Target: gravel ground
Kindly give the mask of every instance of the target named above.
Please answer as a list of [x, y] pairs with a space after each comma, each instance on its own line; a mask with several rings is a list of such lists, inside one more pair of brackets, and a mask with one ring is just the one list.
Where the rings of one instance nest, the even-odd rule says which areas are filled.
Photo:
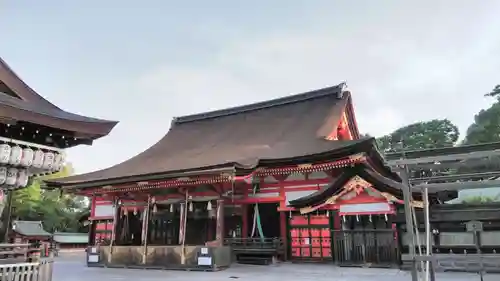
[[[83, 253], [66, 254], [57, 258], [54, 267], [53, 281], [108, 281], [115, 280], [148, 281], [171, 280], [187, 281], [202, 280], [206, 281], [243, 280], [273, 281], [277, 280], [290, 281], [328, 281], [336, 280], [347, 281], [367, 280], [374, 281], [412, 281], [408, 272], [390, 269], [352, 268], [339, 268], [332, 265], [306, 264], [294, 264], [286, 263], [270, 266], [255, 266], [234, 264], [231, 268], [223, 271], [215, 272], [158, 271], [154, 270], [135, 270], [123, 269], [89, 268], [85, 266]], [[452, 281], [468, 281], [479, 280], [479, 275], [464, 273], [439, 273], [435, 275], [437, 281], [447, 280]], [[500, 275], [487, 274], [484, 281], [500, 280]]]

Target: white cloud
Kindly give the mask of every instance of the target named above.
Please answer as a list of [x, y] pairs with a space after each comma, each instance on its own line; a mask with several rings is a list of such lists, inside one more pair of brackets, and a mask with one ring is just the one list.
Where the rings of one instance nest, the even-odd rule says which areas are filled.
[[[311, 35], [305, 34], [291, 34], [251, 41], [233, 42], [212, 59], [211, 64], [201, 66], [165, 65], [146, 74], [138, 80], [141, 88], [155, 94], [150, 97], [157, 100], [156, 104], [168, 109], [171, 114], [179, 115], [215, 109], [267, 99], [335, 84], [346, 80], [353, 92], [356, 111], [362, 131], [377, 135], [384, 134], [406, 123], [434, 118], [452, 118], [463, 130], [472, 119], [473, 114], [488, 102], [481, 95], [493, 85], [496, 77], [494, 66], [500, 65], [500, 61], [476, 54], [477, 41], [462, 47], [457, 51], [462, 55], [454, 58], [422, 53], [406, 40], [372, 40], [369, 45], [361, 38], [332, 38], [328, 33]], [[486, 81], [480, 88], [463, 77], [479, 76]], [[498, 42], [490, 41], [489, 48], [495, 47]]]
[[[388, 133], [397, 128], [408, 123], [436, 118], [449, 118], [460, 127], [462, 134], [473, 119], [473, 115], [490, 102], [482, 96], [499, 81], [500, 58], [496, 53], [500, 46], [500, 19], [492, 7], [479, 7], [475, 1], [476, 17], [471, 17], [468, 8], [457, 5], [452, 10], [446, 5], [423, 9], [389, 10], [378, 14], [369, 10], [334, 17], [318, 16], [318, 21], [295, 30], [287, 29], [261, 34], [252, 37], [236, 36], [227, 39], [222, 47], [213, 52], [213, 57], [195, 63], [179, 60], [158, 59], [157, 64], [134, 79], [123, 81], [108, 91], [121, 94], [103, 96], [102, 106], [114, 104], [114, 99], [120, 99], [121, 104], [115, 115], [122, 122], [109, 137], [99, 141], [91, 148], [77, 148], [72, 151], [75, 165], [80, 172], [106, 167], [126, 159], [143, 150], [158, 140], [169, 129], [171, 117], [244, 104], [323, 87], [346, 81], [352, 91], [357, 118], [361, 132], [377, 136]], [[100, 161], [89, 160], [88, 155], [100, 152]], [[211, 38], [210, 34], [202, 34], [199, 38]], [[206, 28], [201, 30], [208, 33], [214, 31]]]

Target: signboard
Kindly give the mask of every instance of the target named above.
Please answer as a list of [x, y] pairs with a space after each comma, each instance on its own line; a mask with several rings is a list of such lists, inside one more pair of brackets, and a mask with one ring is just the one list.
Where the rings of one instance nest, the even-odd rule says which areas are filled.
[[483, 223], [479, 221], [470, 221], [466, 223], [467, 232], [468, 231], [474, 232], [479, 231], [483, 231]]
[[378, 214], [390, 214], [394, 212], [390, 204], [383, 202], [378, 203], [373, 203], [351, 204], [344, 204], [339, 207], [339, 215], [356, 215], [373, 214], [377, 213]]
[[198, 265], [205, 266], [211, 266], [212, 264], [212, 257], [198, 257]]
[[88, 258], [88, 262], [91, 263], [98, 263], [99, 261], [99, 255], [89, 255]]

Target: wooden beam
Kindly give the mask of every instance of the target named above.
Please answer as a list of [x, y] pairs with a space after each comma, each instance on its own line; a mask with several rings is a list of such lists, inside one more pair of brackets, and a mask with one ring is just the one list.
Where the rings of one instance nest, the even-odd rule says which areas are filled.
[[147, 254], [148, 240], [149, 216], [151, 208], [151, 197], [149, 194], [147, 205], [144, 211], [145, 212], [143, 217], [142, 230], [142, 242], [143, 246], [142, 261], [143, 264], [146, 264], [147, 260]]
[[[500, 150], [493, 150], [491, 151], [481, 151], [466, 153], [435, 156], [431, 156], [415, 158], [405, 158], [401, 159], [389, 160], [387, 162], [389, 166], [414, 165], [433, 163], [437, 163], [449, 161], [465, 160], [469, 159], [480, 158], [485, 158], [495, 156], [500, 156]], [[435, 165], [439, 167], [439, 164]]]
[[453, 181], [466, 180], [470, 181], [476, 179], [476, 180], [480, 180], [492, 178], [496, 178], [500, 177], [500, 172], [498, 171], [494, 171], [496, 172], [473, 173], [461, 174], [455, 174], [442, 176], [438, 176], [419, 178], [414, 178], [410, 179], [410, 183], [413, 184], [422, 183], [426, 183], [439, 181], [440, 182]]
[[209, 186], [211, 190], [215, 192], [219, 195], [222, 195], [223, 191], [223, 190], [222, 186], [218, 186], [221, 184], [210, 184], [207, 186]]
[[444, 191], [455, 190], [476, 189], [487, 188], [495, 188], [500, 186], [500, 180], [489, 180], [485, 181], [474, 181], [462, 182], [440, 183], [421, 184], [411, 187], [414, 189], [422, 190], [424, 188], [428, 188], [430, 192]]
[[216, 214], [216, 241], [219, 246], [223, 246], [224, 234], [224, 201], [223, 199], [219, 199], [218, 201], [217, 199]]
[[179, 211], [180, 209], [179, 224], [180, 222], [179, 229], [179, 244], [181, 245], [184, 243], [185, 239], [185, 214], [187, 210], [187, 202], [182, 202], [181, 201]]
[[111, 238], [109, 246], [108, 264], [109, 263], [111, 263], [112, 259], [112, 255], [113, 245], [116, 239], [117, 227], [117, 222], [119, 218], [120, 208], [119, 202], [119, 198], [117, 197], [115, 197], [113, 201], [113, 204], [115, 207], [113, 219], [112, 231]]

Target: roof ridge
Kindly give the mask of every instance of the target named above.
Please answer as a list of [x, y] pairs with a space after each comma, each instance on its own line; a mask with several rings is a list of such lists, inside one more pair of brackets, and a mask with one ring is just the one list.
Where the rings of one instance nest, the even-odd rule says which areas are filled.
[[18, 222], [25, 223], [35, 223], [39, 224], [37, 223], [42, 223], [42, 221], [36, 221], [20, 220], [16, 220], [12, 221], [15, 222], [20, 223]]
[[[21, 87], [25, 88], [28, 98], [21, 93], [19, 93], [11, 89], [22, 101], [27, 102], [43, 103], [43, 106], [46, 106], [47, 108], [63, 110], [57, 106], [41, 95], [26, 83], [7, 63], [1, 56], [0, 59], [0, 69], [4, 69], [10, 75], [13, 80], [17, 80]], [[5, 81], [1, 81], [8, 87], [11, 88]]]
[[339, 95], [339, 98], [343, 98], [341, 94], [346, 88], [346, 83], [343, 82], [338, 85], [310, 91], [306, 92], [259, 102], [217, 110], [177, 117], [173, 117], [172, 124], [178, 124], [191, 122], [214, 118], [237, 114], [252, 111], [299, 102], [334, 94]]

